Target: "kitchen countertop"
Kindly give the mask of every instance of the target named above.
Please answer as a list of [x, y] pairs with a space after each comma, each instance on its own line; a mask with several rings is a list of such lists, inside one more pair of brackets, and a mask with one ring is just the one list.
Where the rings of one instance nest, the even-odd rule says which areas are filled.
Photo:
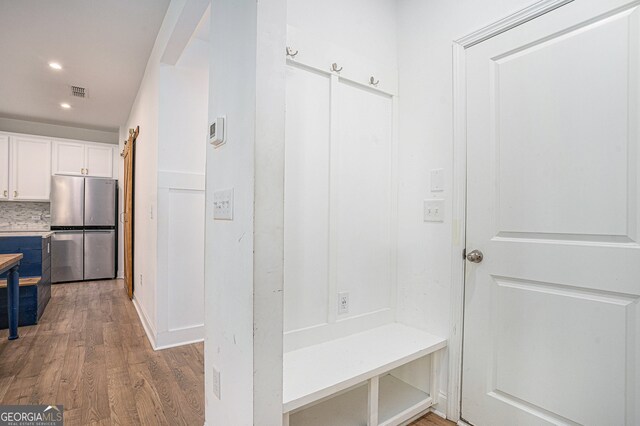
[[23, 258], [23, 254], [19, 253], [15, 253], [17, 254], [0, 254], [0, 270], [5, 270], [6, 267], [13, 264], [14, 267], [16, 262], [21, 260]]
[[18, 229], [14, 230], [6, 229], [0, 229], [0, 237], [7, 237], [30, 236], [34, 236], [34, 237], [38, 236], [42, 238], [47, 238], [54, 234], [54, 231], [44, 230], [30, 230]]

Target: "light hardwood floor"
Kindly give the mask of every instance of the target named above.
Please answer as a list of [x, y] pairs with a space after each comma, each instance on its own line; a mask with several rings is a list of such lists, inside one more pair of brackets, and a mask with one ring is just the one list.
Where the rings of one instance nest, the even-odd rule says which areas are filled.
[[[0, 404], [64, 404], [64, 425], [178, 425], [201, 426], [204, 422], [204, 365], [203, 344], [195, 344], [154, 352], [147, 339], [134, 307], [125, 294], [121, 280], [52, 285], [52, 297], [39, 324], [19, 329], [20, 339], [7, 341], [7, 330], [0, 331]], [[454, 426], [432, 413], [413, 423], [414, 426]]]
[[410, 426], [455, 426], [455, 423], [444, 419], [433, 413], [430, 413], [418, 420], [410, 424]]
[[156, 352], [151, 348], [134, 308], [124, 292], [121, 280], [53, 285], [52, 296], [39, 325], [19, 328], [20, 339], [8, 342], [6, 329], [0, 332], [0, 404], [63, 404], [65, 425], [113, 424], [130, 425], [204, 425], [204, 399], [203, 344], [195, 344]]

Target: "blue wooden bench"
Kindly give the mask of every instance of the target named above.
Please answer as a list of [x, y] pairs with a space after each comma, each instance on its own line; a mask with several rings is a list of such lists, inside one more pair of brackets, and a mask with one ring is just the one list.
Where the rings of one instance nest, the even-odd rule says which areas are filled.
[[[19, 325], [21, 326], [37, 324], [45, 309], [50, 299], [51, 293], [51, 285], [50, 272], [51, 268], [50, 255], [50, 237], [44, 238], [40, 236], [9, 236], [0, 238], [0, 254], [23, 253], [23, 258], [20, 263], [19, 312]], [[7, 276], [6, 272], [0, 275], [0, 329], [8, 328], [7, 295], [6, 280]]]

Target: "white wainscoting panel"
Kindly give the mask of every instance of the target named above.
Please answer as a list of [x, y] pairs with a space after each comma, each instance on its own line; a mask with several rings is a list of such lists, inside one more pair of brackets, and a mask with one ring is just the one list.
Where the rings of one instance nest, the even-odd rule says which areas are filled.
[[349, 313], [339, 318], [363, 314], [390, 307], [393, 289], [392, 284], [395, 274], [392, 270], [392, 228], [392, 160], [393, 156], [392, 143], [392, 98], [358, 86], [340, 82], [338, 86], [338, 136], [337, 153], [332, 155], [332, 160], [337, 162], [337, 182], [334, 188], [336, 205], [336, 256], [337, 292], [350, 292]]
[[328, 317], [329, 209], [330, 126], [330, 76], [297, 67], [287, 67], [287, 91], [285, 169], [285, 261], [284, 328], [285, 332], [327, 323]]
[[[397, 189], [395, 116], [394, 97], [379, 90], [356, 83], [306, 64], [290, 61], [287, 70], [287, 106], [285, 172], [285, 351], [333, 339], [381, 325], [395, 320], [396, 266], [396, 205]], [[338, 297], [341, 292], [349, 293], [348, 313], [338, 313]]]
[[204, 340], [204, 242], [205, 208], [204, 175], [166, 171], [160, 171], [158, 178], [158, 311], [157, 349], [187, 344]]

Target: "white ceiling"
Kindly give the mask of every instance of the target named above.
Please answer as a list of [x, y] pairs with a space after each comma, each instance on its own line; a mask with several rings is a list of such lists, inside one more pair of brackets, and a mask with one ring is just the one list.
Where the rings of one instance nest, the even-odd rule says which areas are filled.
[[[170, 0], [18, 0], [0, 0], [0, 78], [0, 116], [104, 130], [115, 131], [127, 118], [143, 75], [154, 42]], [[86, 87], [89, 97], [85, 100], [71, 96], [71, 85]], [[50, 61], [59, 62], [64, 68], [60, 71], [54, 71], [47, 66]], [[64, 110], [59, 106], [63, 102], [71, 103], [72, 109]]]

